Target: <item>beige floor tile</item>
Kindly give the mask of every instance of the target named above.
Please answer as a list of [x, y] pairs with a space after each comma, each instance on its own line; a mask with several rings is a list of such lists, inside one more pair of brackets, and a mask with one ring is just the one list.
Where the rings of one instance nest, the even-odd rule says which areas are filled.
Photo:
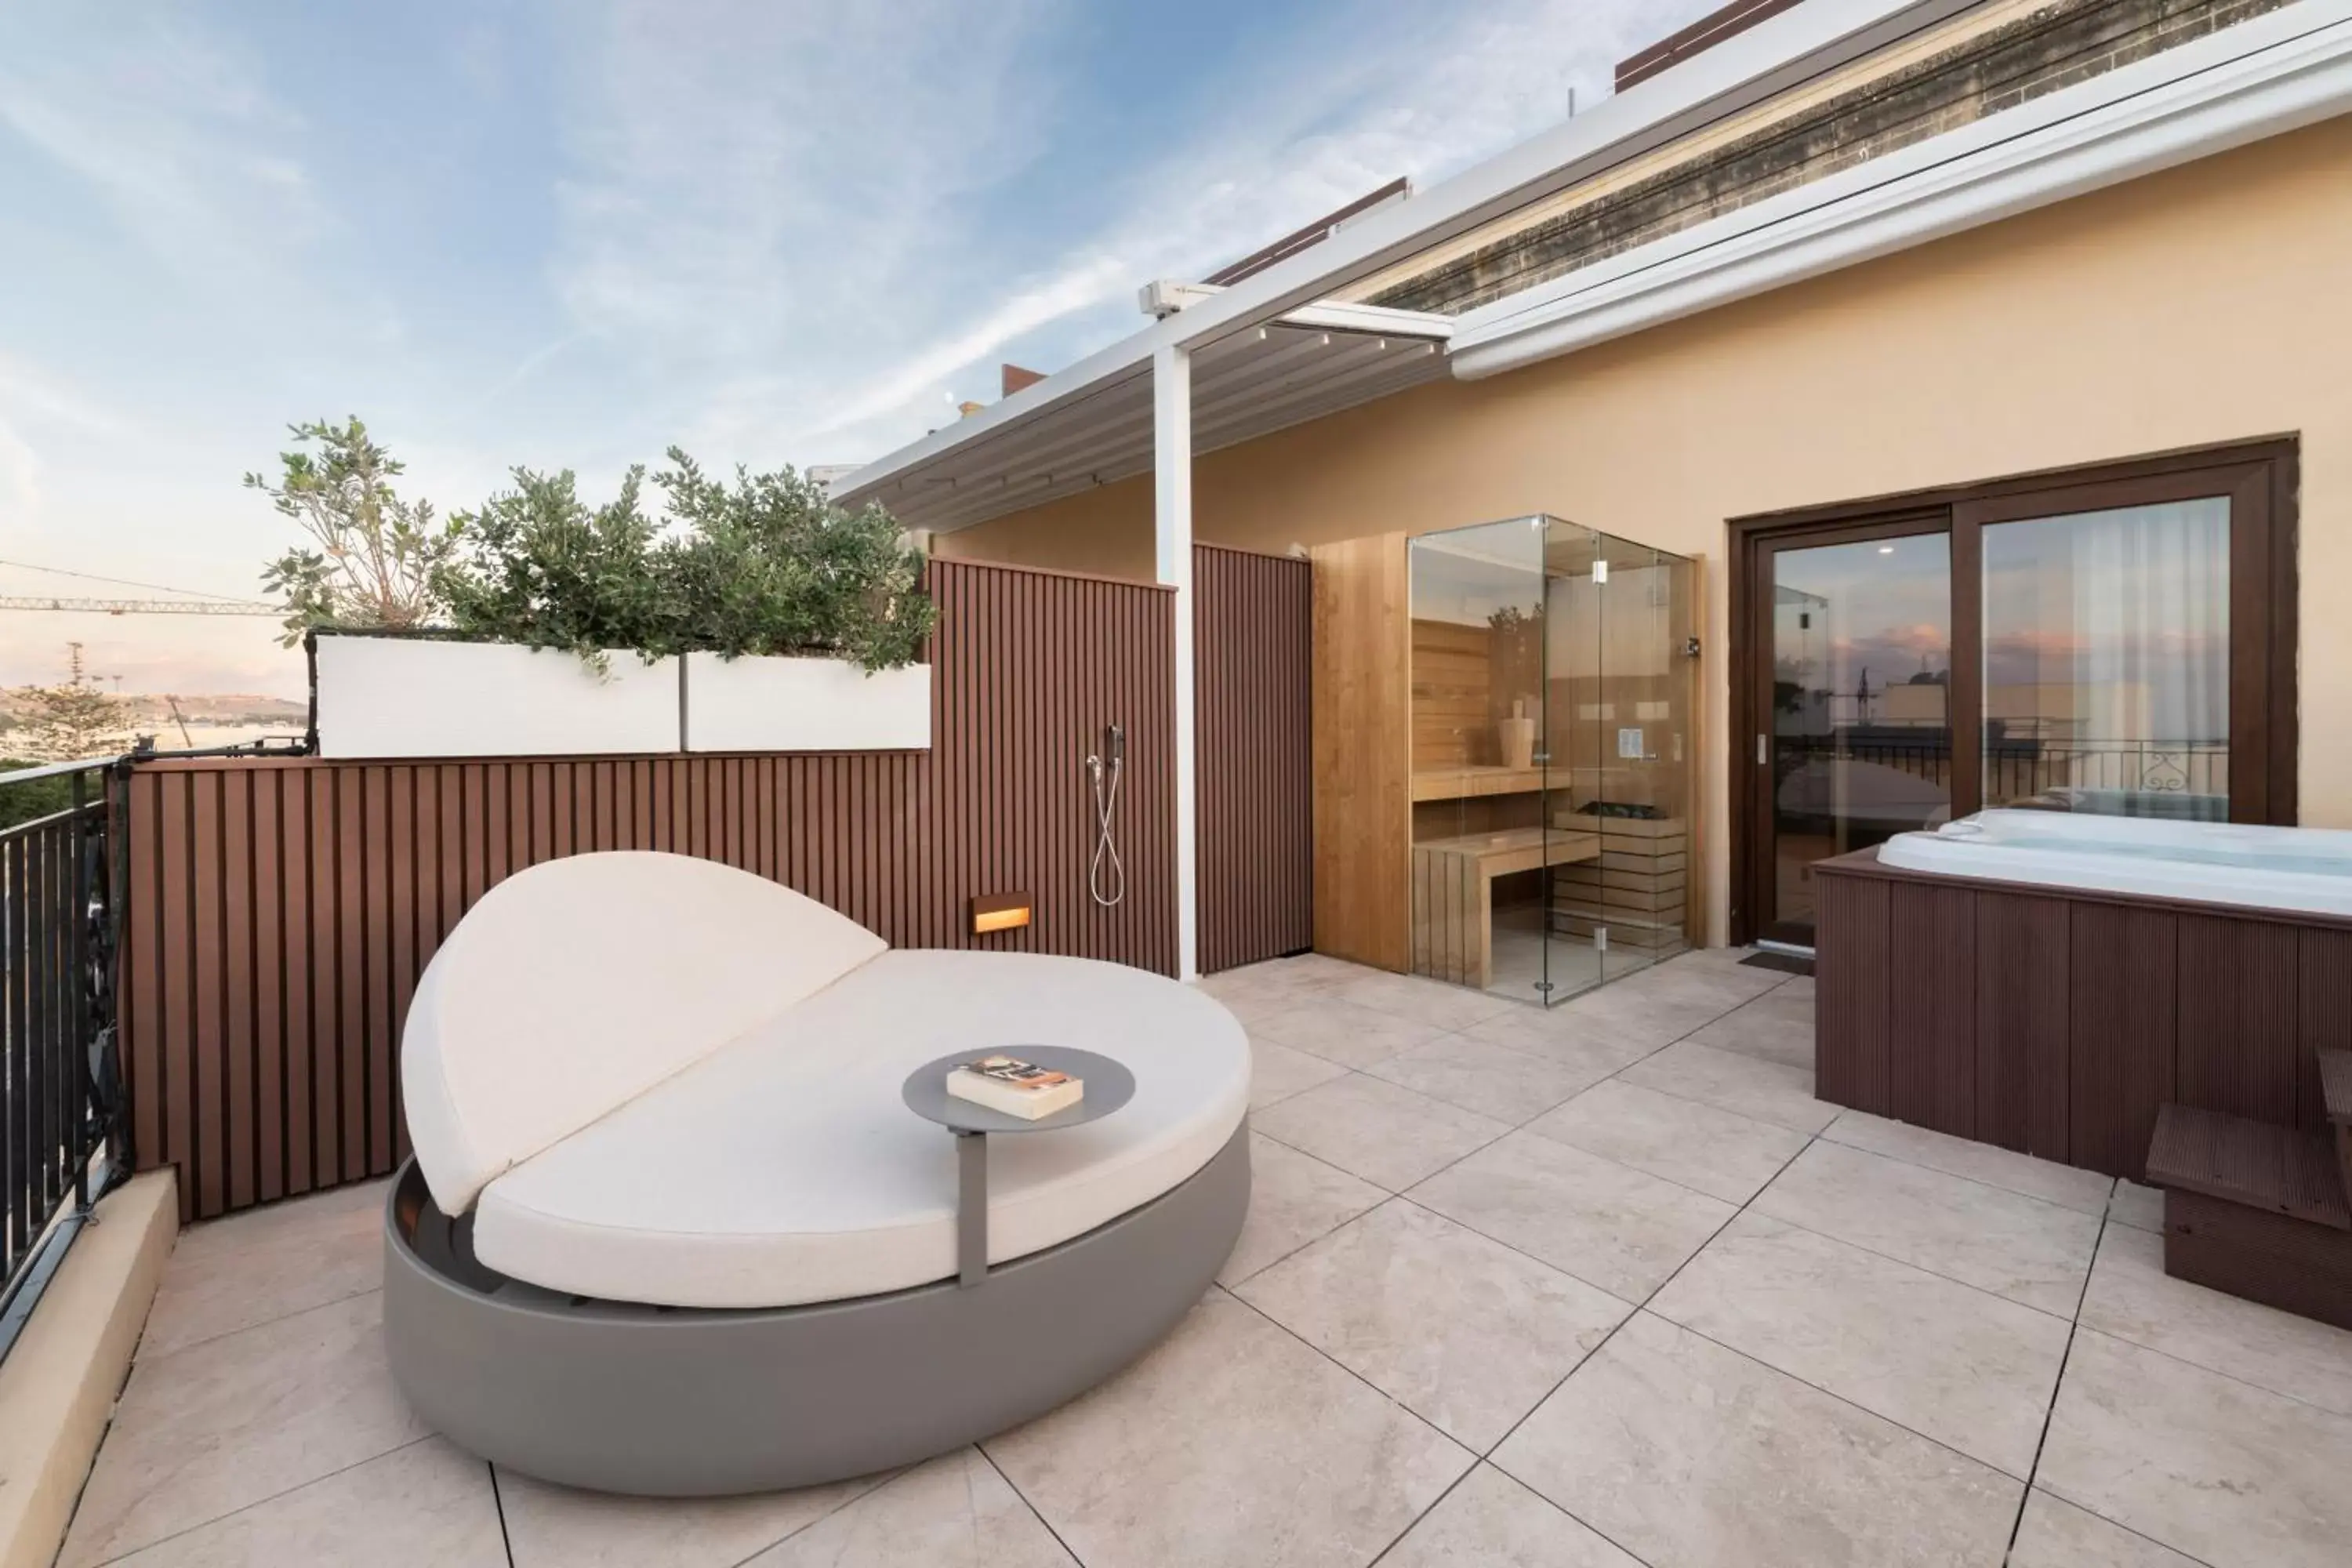
[[1750, 968], [1725, 959], [1718, 949], [1713, 956], [1705, 952], [1683, 954], [1624, 978], [1616, 984], [1627, 998], [1638, 998], [1663, 1005], [1711, 1007], [1718, 1016], [1780, 987], [1788, 976], [1777, 971]]
[[1385, 1190], [1255, 1132], [1251, 1139], [1252, 1184], [1250, 1206], [1242, 1233], [1218, 1278], [1220, 1284], [1234, 1284], [1378, 1205], [1388, 1195]]
[[2125, 1178], [2118, 1178], [2107, 1214], [2112, 1221], [2160, 1235], [2164, 1228], [2164, 1194], [2161, 1189], [2146, 1186]]
[[1639, 1302], [1657, 1289], [1736, 1212], [1733, 1205], [1531, 1132], [1520, 1131], [1481, 1151], [1412, 1190], [1412, 1200], [1626, 1300]]
[[1235, 1293], [1460, 1442], [1481, 1453], [1497, 1442], [1628, 1313], [1627, 1303], [1405, 1200], [1392, 1200], [1255, 1277]]
[[1348, 1069], [1341, 1064], [1285, 1046], [1260, 1033], [1252, 1034], [1253, 1077], [1249, 1106], [1254, 1112], [1344, 1074]]
[[1265, 1019], [1291, 1012], [1329, 996], [1329, 985], [1303, 984], [1260, 973], [1255, 967], [1212, 975], [1192, 984], [1221, 1005], [1246, 1026], [1254, 1026]]
[[1806, 1134], [1614, 1079], [1599, 1084], [1529, 1123], [1527, 1130], [1735, 1204], [1745, 1203], [1774, 1177], [1807, 1142]]
[[1666, 1041], [1641, 1029], [1622, 1029], [1611, 1023], [1574, 1012], [1566, 1006], [1547, 1011], [1520, 1007], [1471, 1026], [1461, 1032], [1463, 1037], [1486, 1042], [1541, 1058], [1575, 1073], [1587, 1083], [1597, 1082], [1663, 1047]]
[[968, 1447], [909, 1470], [817, 1520], [744, 1564], [744, 1568], [893, 1568], [919, 1564], [925, 1568], [1075, 1568], [1074, 1560], [1013, 1488], [981, 1452]]
[[376, 1289], [382, 1285], [383, 1214], [389, 1183], [373, 1182], [293, 1200], [194, 1226], [181, 1234], [166, 1267], [139, 1350], [142, 1357], [163, 1354], [214, 1337]]
[[1506, 1124], [1381, 1080], [1354, 1074], [1290, 1098], [1253, 1118], [1254, 1126], [1265, 1134], [1391, 1191], [1401, 1191], [1508, 1131]]
[[2022, 1490], [2021, 1482], [1643, 1311], [1602, 1346], [1495, 1454], [1496, 1464], [1648, 1563], [1685, 1568], [1987, 1568], [2000, 1562]]
[[1344, 1001], [1428, 1026], [1441, 1032], [1454, 1032], [1526, 1004], [1432, 980], [1374, 971], [1368, 971], [1334, 987], [1332, 994]]
[[272, 1568], [331, 1563], [337, 1568], [506, 1568], [508, 1559], [488, 1466], [436, 1436], [415, 1443], [276, 1496], [116, 1561], [125, 1568]]
[[1738, 1004], [1738, 999], [1712, 994], [1705, 987], [1637, 988], [1630, 978], [1585, 994], [1539, 1015], [1556, 1036], [1569, 1041], [1594, 1044], [1614, 1049], [1622, 1056], [1647, 1054], [1703, 1026]]
[[1755, 1200], [1755, 1209], [2063, 1318], [2074, 1318], [2101, 1226], [2097, 1218], [2019, 1194], [1828, 1142], [1815, 1142]]
[[1693, 1259], [1649, 1304], [1658, 1315], [2022, 1479], [2030, 1474], [2068, 1342], [2069, 1326], [2060, 1319], [1751, 1211], [1742, 1215]]
[[1381, 1561], [1381, 1568], [1643, 1568], [1642, 1564], [1532, 1491], [1489, 1465], [1482, 1464], [1460, 1483]]
[[2352, 1332], [2165, 1275], [2162, 1237], [2125, 1226], [2110, 1226], [2102, 1237], [2082, 1312], [2082, 1323], [2136, 1344], [2342, 1415], [2352, 1417]]
[[1361, 1068], [1443, 1036], [1443, 1026], [1325, 996], [1251, 1021], [1249, 1026], [1253, 1038], [1264, 1038], [1347, 1067]]
[[2007, 1568], [2200, 1568], [2196, 1562], [2036, 1488], [2030, 1491]]
[[102, 1562], [408, 1445], [428, 1433], [392, 1385], [382, 1348], [380, 1297], [369, 1293], [135, 1363], [83, 1496], [61, 1563], [67, 1568]]
[[2352, 1420], [2085, 1329], [2077, 1330], [2045, 1443], [2036, 1484], [2074, 1503], [2217, 1568], [2342, 1568], [2352, 1531]]
[[1814, 1077], [1810, 1071], [1702, 1046], [1686, 1039], [1669, 1047], [1624, 1069], [1623, 1080], [1810, 1134], [1818, 1132], [1839, 1115], [1839, 1108], [1814, 1098]]
[[1303, 987], [1328, 990], [1374, 972], [1363, 965], [1318, 953], [1308, 952], [1249, 966], [1245, 973], [1264, 975], [1271, 980]]
[[1812, 994], [1777, 987], [1756, 997], [1693, 1033], [1689, 1037], [1695, 1043], [1811, 1072], [1815, 1064], [1815, 1012]]
[[1472, 1455], [1244, 1304], [1220, 1291], [1204, 1300], [1161, 1345], [1117, 1378], [1049, 1415], [985, 1445], [1006, 1474], [1088, 1568], [1158, 1568], [1193, 1563], [1229, 1568], [1359, 1568], [1391, 1542], [1474, 1463]]
[[1577, 1094], [1594, 1080], [1582, 1070], [1562, 1062], [1463, 1036], [1448, 1035], [1365, 1067], [1364, 1072], [1515, 1126]]
[[560, 1487], [502, 1469], [499, 1473], [499, 1496], [514, 1568], [730, 1568], [872, 1490], [889, 1478], [879, 1476], [782, 1493], [714, 1499], [634, 1499]]
[[1995, 1146], [1846, 1109], [1822, 1135], [1831, 1141], [2028, 1195], [2095, 1216], [2106, 1213], [2115, 1179]]

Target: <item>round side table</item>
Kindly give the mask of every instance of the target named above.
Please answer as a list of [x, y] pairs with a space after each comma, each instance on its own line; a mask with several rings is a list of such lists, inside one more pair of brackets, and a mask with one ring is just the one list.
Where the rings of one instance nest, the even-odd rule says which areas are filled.
[[[1041, 1045], [1006, 1045], [977, 1048], [943, 1057], [914, 1070], [902, 1083], [902, 1100], [913, 1113], [947, 1127], [956, 1139], [958, 1156], [958, 1247], [960, 1284], [968, 1288], [985, 1280], [988, 1264], [987, 1136], [992, 1133], [1025, 1133], [1057, 1131], [1098, 1120], [1121, 1109], [1133, 1096], [1136, 1082], [1130, 1070], [1114, 1058], [1085, 1049]], [[1078, 1103], [1036, 1120], [1025, 1120], [949, 1095], [945, 1085], [950, 1070], [993, 1054], [1006, 1055], [1080, 1079], [1085, 1093]]]

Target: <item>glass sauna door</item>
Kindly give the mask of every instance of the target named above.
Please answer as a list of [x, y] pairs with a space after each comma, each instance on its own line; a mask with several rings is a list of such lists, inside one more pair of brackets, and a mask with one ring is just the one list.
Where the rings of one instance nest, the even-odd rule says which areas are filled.
[[1539, 882], [1543, 849], [1544, 564], [1542, 520], [1519, 519], [1417, 537], [1410, 543], [1411, 835], [1410, 953], [1413, 973], [1531, 1001], [1543, 1000], [1544, 963]]
[[1418, 537], [1412, 542], [1412, 966], [1415, 973], [1549, 1005], [1680, 949], [1692, 929], [1686, 826], [1695, 660], [1689, 653], [1693, 571], [1688, 562], [1553, 518], [1536, 517]]
[[1690, 718], [1695, 694], [1693, 567], [1685, 559], [1609, 534], [1553, 521], [1546, 593], [1551, 608], [1549, 825], [1553, 833], [1549, 878], [1550, 1000], [1559, 1000], [1684, 950], [1696, 925], [1689, 852]]

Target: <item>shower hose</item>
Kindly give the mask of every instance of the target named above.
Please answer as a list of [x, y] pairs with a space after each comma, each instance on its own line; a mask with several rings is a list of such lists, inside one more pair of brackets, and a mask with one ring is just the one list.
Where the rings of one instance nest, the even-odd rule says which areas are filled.
[[1098, 834], [1088, 868], [1088, 889], [1096, 904], [1107, 909], [1122, 902], [1126, 890], [1126, 873], [1114, 839], [1113, 826], [1124, 759], [1115, 752], [1107, 766], [1100, 756], [1089, 756], [1087, 764], [1092, 789]]

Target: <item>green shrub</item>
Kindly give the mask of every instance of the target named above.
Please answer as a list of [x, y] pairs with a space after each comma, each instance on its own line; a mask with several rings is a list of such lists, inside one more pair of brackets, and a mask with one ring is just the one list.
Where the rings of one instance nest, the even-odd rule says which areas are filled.
[[605, 648], [634, 648], [651, 658], [668, 651], [678, 616], [665, 603], [669, 587], [654, 569], [656, 526], [640, 510], [642, 468], [630, 469], [615, 500], [592, 510], [579, 498], [572, 471], [546, 477], [520, 468], [512, 471], [516, 488], [493, 498], [478, 511], [455, 515], [463, 556], [442, 566], [436, 586], [455, 630], [468, 637], [571, 651], [602, 668]]
[[643, 469], [631, 469], [616, 500], [592, 511], [579, 498], [572, 473], [545, 476], [517, 468], [513, 489], [456, 519], [462, 552], [440, 569], [436, 584], [456, 630], [466, 637], [572, 651], [601, 668], [604, 649], [631, 648], [647, 659], [694, 650], [738, 656], [813, 654], [844, 658], [873, 671], [913, 663], [934, 624], [936, 611], [919, 587], [922, 561], [887, 512], [873, 505], [853, 513], [833, 504], [819, 485], [789, 468], [757, 475], [739, 467], [731, 485], [709, 478], [681, 450], [672, 447], [669, 467], [654, 477], [667, 500], [664, 526], [648, 520], [641, 507]]
[[[70, 806], [72, 781], [69, 776], [61, 775], [29, 782], [0, 785], [0, 830], [65, 810]], [[17, 758], [0, 758], [0, 773], [43, 765], [37, 761]], [[104, 787], [102, 779], [95, 775], [85, 785], [86, 798], [93, 798]]]
[[669, 449], [670, 467], [655, 478], [667, 496], [667, 515], [679, 531], [663, 544], [656, 574], [669, 588], [665, 599], [677, 616], [677, 647], [736, 656], [821, 653], [845, 658], [873, 670], [914, 663], [935, 621], [934, 608], [919, 588], [922, 556], [905, 543], [896, 521], [877, 505], [851, 513], [833, 504], [822, 486], [790, 468], [755, 475], [739, 467], [732, 487], [709, 478], [681, 449]]

